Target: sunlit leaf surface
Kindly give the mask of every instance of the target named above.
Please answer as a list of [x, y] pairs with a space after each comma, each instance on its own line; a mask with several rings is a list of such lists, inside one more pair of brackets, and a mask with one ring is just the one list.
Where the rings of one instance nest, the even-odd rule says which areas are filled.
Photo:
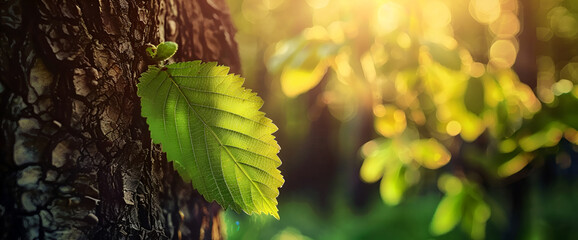
[[267, 213], [279, 218], [276, 198], [284, 181], [277, 167], [282, 163], [277, 155], [280, 148], [272, 134], [278, 129], [259, 109], [263, 103], [262, 99], [249, 90], [242, 87], [244, 79], [232, 74], [228, 74], [229, 68], [210, 63], [196, 61], [171, 64], [163, 67], [152, 66], [141, 76], [137, 94], [141, 97], [142, 115], [146, 118], [154, 142], [162, 144], [163, 151], [167, 152], [167, 159], [173, 162], [175, 167], [183, 178], [192, 180], [193, 186], [209, 201], [215, 201], [225, 208], [229, 207], [237, 211], [243, 210], [248, 213]]

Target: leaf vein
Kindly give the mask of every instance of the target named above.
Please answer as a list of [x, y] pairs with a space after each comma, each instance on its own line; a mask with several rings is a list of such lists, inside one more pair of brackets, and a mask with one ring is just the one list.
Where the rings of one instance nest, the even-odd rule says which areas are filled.
[[225, 93], [221, 93], [212, 91], [209, 91], [197, 89], [191, 87], [181, 86], [181, 88], [191, 91], [203, 93], [208, 93], [223, 96], [229, 97], [231, 98], [249, 102], [256, 103], [261, 103], [261, 102], [256, 100], [252, 100], [245, 98], [229, 95]]

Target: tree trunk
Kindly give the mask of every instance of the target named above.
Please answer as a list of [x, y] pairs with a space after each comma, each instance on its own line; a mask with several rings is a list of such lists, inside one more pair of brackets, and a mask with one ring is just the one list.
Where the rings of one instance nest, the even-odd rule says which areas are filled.
[[222, 238], [219, 205], [208, 203], [175, 172], [158, 145], [152, 145], [147, 124], [140, 114], [140, 100], [135, 93], [139, 75], [148, 68], [143, 48], [148, 43], [157, 44], [162, 41], [176, 41], [180, 48], [174, 59], [178, 61], [194, 60], [215, 61], [231, 67], [231, 71], [239, 73], [240, 65], [230, 17], [224, 0], [103, 0], [99, 1], [5, 0], [0, 3], [0, 185], [0, 239], [195, 239]]

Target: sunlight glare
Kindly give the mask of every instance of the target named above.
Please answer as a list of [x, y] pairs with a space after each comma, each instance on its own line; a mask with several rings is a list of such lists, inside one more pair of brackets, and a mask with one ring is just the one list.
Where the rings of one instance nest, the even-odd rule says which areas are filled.
[[501, 11], [501, 5], [499, 0], [471, 0], [469, 6], [469, 10], [472, 17], [477, 21], [481, 23], [487, 24], [491, 23], [497, 19], [500, 15]]
[[311, 8], [315, 9], [319, 9], [323, 8], [327, 6], [329, 2], [329, 0], [306, 0], [307, 3]]
[[377, 21], [379, 30], [377, 31], [387, 34], [392, 32], [398, 28], [400, 23], [400, 19], [404, 19], [404, 13], [403, 15], [404, 8], [400, 5], [394, 2], [387, 2], [379, 7], [378, 12]]
[[446, 27], [451, 21], [451, 13], [449, 9], [446, 4], [440, 1], [425, 1], [422, 6], [423, 22], [433, 28], [439, 29]]

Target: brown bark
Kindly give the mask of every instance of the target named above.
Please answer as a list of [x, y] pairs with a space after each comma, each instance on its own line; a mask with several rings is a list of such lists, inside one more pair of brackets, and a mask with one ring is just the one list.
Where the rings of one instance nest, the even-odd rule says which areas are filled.
[[201, 59], [230, 66], [233, 72], [240, 73], [240, 67], [233, 27], [224, 0], [163, 0], [143, 1], [133, 0], [69, 1], [45, 0], [27, 1], [14, 0], [0, 2], [0, 192], [0, 239], [197, 239], [222, 238], [218, 204], [208, 203], [194, 191], [190, 183], [183, 182], [157, 146], [152, 145], [146, 122], [140, 115], [140, 101], [136, 94], [136, 84], [139, 76], [147, 67], [144, 54], [144, 44], [170, 40], [179, 43], [180, 48], [174, 59], [178, 61]]

